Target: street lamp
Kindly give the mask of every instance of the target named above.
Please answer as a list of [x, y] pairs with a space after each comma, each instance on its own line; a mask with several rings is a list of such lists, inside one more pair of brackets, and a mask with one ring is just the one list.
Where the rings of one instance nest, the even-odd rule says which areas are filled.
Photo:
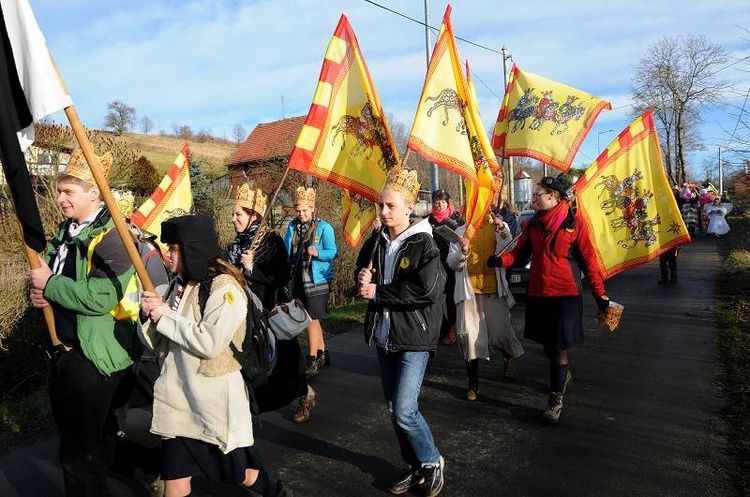
[[616, 131], [613, 129], [609, 129], [611, 130], [602, 131], [598, 132], [597, 135], [597, 157], [600, 153], [600, 135], [607, 133], [610, 133]]

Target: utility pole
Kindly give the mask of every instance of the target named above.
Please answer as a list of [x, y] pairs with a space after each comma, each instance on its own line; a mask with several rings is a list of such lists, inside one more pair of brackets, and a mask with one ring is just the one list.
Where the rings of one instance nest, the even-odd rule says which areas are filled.
[[[430, 31], [429, 24], [430, 26], [429, 13], [429, 0], [424, 0], [425, 23], [425, 35], [426, 57], [426, 66], [429, 70], [430, 58], [430, 49], [431, 45], [430, 38]], [[433, 191], [439, 189], [439, 177], [437, 164], [431, 163], [430, 168], [430, 172], [432, 188]]]
[[723, 196], [724, 191], [723, 186], [723, 177], [724, 179], [723, 171], [722, 150], [721, 146], [719, 146], [719, 196]]
[[[507, 181], [506, 181], [508, 189], [508, 202], [511, 206], [514, 205], [513, 182], [513, 162], [512, 158], [508, 158], [507, 161]], [[508, 73], [507, 62], [510, 57], [507, 53], [507, 49], [504, 45], [501, 50], [503, 61], [503, 95], [505, 95], [505, 91], [507, 87], [508, 78], [507, 71]], [[506, 160], [503, 156], [503, 161]], [[501, 102], [502, 107], [503, 102]], [[504, 156], [504, 149], [503, 154]]]

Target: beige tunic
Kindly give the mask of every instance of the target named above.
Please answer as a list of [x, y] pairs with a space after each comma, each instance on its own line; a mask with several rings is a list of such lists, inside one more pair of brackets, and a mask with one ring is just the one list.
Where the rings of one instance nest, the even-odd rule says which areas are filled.
[[[466, 266], [466, 258], [461, 252], [460, 245], [451, 242], [446, 262], [456, 273], [456, 281], [454, 295], [457, 308], [456, 330], [465, 360], [490, 359], [491, 350], [501, 351], [513, 358], [523, 355], [523, 349], [512, 327], [510, 316], [510, 309], [516, 302], [508, 287], [505, 277], [505, 269], [495, 268], [498, 295], [475, 295]], [[496, 239], [496, 254], [512, 239], [506, 226], [505, 239], [498, 233]], [[465, 225], [456, 230], [459, 235], [464, 235]]]
[[225, 454], [238, 447], [251, 446], [254, 442], [248, 392], [236, 362], [223, 374], [217, 374], [216, 367], [207, 377], [206, 367], [226, 355], [229, 345], [240, 326], [244, 326], [247, 302], [245, 291], [229, 276], [221, 275], [214, 280], [202, 319], [196, 320], [196, 315], [200, 316], [198, 300], [199, 286], [192, 281], [187, 286], [177, 310], [166, 310], [156, 325], [150, 322], [144, 326], [142, 337], [148, 346], [160, 350], [160, 341], [166, 338], [167, 352], [154, 388], [154, 405], [151, 432], [166, 438], [181, 436], [204, 441], [218, 446]]

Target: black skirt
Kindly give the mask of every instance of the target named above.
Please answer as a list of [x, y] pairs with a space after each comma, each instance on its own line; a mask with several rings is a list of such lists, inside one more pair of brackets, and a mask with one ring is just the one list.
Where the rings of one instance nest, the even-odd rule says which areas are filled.
[[184, 437], [164, 440], [162, 447], [162, 480], [173, 480], [193, 476], [204, 477], [211, 481], [239, 484], [245, 480], [245, 470], [249, 468], [260, 469], [260, 458], [255, 448], [251, 446], [237, 448], [226, 454], [222, 453], [218, 446], [206, 442]]
[[524, 337], [551, 349], [569, 349], [575, 344], [580, 344], [584, 342], [582, 322], [583, 306], [582, 296], [550, 297], [528, 297], [525, 312], [525, 330]]

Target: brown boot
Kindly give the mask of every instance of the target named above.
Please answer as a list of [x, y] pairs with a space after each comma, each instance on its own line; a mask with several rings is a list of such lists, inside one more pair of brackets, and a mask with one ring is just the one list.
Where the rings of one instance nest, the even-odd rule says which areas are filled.
[[299, 404], [293, 418], [293, 421], [298, 424], [305, 422], [309, 419], [315, 406], [316, 400], [316, 394], [313, 388], [308, 385], [308, 394], [299, 398]]
[[555, 424], [558, 423], [563, 405], [563, 394], [556, 392], [550, 392], [548, 400], [548, 406], [543, 415], [544, 419], [551, 423]]

